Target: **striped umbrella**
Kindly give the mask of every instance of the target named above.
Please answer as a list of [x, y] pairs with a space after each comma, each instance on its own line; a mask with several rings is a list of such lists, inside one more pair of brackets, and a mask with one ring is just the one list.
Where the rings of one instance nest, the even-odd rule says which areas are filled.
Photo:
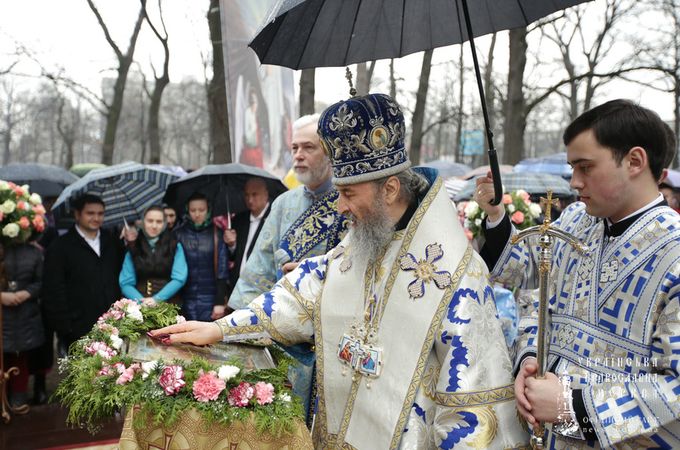
[[131, 221], [138, 219], [146, 208], [154, 204], [160, 203], [168, 185], [179, 177], [164, 169], [151, 167], [137, 163], [128, 161], [120, 164], [93, 170], [89, 172], [82, 178], [67, 187], [58, 198], [52, 208], [58, 224], [67, 224], [71, 215], [70, 201], [86, 193], [97, 195], [103, 199], [105, 207], [104, 227], [122, 223], [124, 219]]
[[[550, 174], [529, 172], [530, 173], [523, 173], [511, 172], [503, 175], [503, 192], [506, 193], [522, 189], [531, 194], [539, 195], [546, 194], [548, 189], [552, 190], [554, 196], [559, 197], [568, 197], [577, 195], [571, 189], [568, 182], [562, 178], [558, 176]], [[474, 179], [470, 179], [462, 189], [455, 195], [455, 201], [467, 200], [472, 198], [476, 184]]]

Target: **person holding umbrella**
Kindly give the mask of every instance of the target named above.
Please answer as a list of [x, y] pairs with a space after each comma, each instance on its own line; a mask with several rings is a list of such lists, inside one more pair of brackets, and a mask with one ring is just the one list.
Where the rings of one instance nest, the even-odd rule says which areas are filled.
[[[680, 384], [680, 216], [667, 205], [657, 185], [665, 166], [675, 155], [676, 143], [667, 126], [656, 113], [627, 100], [620, 99], [607, 102], [583, 113], [568, 126], [563, 136], [569, 162], [573, 168], [571, 186], [579, 192], [580, 200], [568, 206], [554, 224], [588, 246], [588, 253], [583, 257], [562, 241], [557, 241], [552, 250], [554, 256], [551, 277], [555, 287], [548, 306], [551, 319], [546, 378], [537, 379], [537, 317], [527, 316], [519, 323], [520, 337], [516, 340], [515, 391], [519, 412], [532, 426], [540, 422], [552, 423], [545, 440], [549, 448], [680, 448], [680, 407], [677, 398]], [[491, 279], [512, 286], [533, 287], [538, 258], [537, 242], [511, 244], [510, 237], [516, 233], [503, 209], [487, 203], [493, 194], [490, 178], [481, 177], [474, 198], [488, 214], [485, 236], [487, 242], [480, 251], [491, 271]]]
[[129, 249], [125, 256], [122, 269], [119, 276], [119, 282], [122, 293], [125, 298], [139, 301], [156, 302], [171, 301], [178, 304], [181, 299], [176, 295], [186, 282], [188, 273], [186, 260], [182, 246], [167, 227], [163, 207], [159, 206], [151, 206], [145, 212], [142, 219], [142, 236], [137, 239], [129, 245]]
[[188, 278], [181, 293], [182, 301], [182, 313], [187, 319], [205, 321], [214, 320], [223, 316], [225, 309], [228, 274], [228, 266], [227, 248], [222, 238], [222, 234], [212, 222], [212, 215], [207, 197], [199, 192], [195, 192], [189, 199], [186, 206], [187, 218], [181, 226], [177, 228], [175, 234], [184, 251], [188, 268]]
[[340, 245], [323, 255], [306, 259], [268, 291], [243, 308], [214, 323], [189, 322], [153, 331], [152, 336], [169, 335], [163, 339], [168, 344], [187, 342], [201, 344], [241, 339], [262, 333], [286, 345], [314, 341], [317, 354], [317, 406], [313, 432], [315, 448], [395, 449], [466, 448], [524, 448], [529, 438], [519, 421], [513, 398], [511, 365], [483, 260], [471, 249], [436, 169], [411, 168], [404, 142], [404, 119], [399, 105], [386, 95], [372, 94], [335, 103], [319, 119], [319, 134], [333, 161], [333, 181], [339, 193], [338, 211], [351, 218], [352, 226]]

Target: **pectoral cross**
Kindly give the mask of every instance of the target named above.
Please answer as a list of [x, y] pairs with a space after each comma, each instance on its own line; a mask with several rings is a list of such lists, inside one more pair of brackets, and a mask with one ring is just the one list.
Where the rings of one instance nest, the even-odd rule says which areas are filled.
[[544, 225], [546, 221], [549, 223], [551, 219], [551, 210], [552, 206], [559, 207], [559, 199], [555, 198], [554, 200], [552, 197], [552, 191], [549, 190], [547, 193], [547, 198], [540, 197], [540, 206], [545, 208], [544, 219]]

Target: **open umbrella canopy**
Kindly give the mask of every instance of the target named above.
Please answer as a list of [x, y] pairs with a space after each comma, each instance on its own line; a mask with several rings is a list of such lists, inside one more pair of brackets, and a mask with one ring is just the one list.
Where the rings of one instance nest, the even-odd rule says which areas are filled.
[[535, 158], [528, 158], [520, 161], [514, 168], [514, 172], [534, 172], [547, 173], [560, 176], [566, 179], [570, 179], [572, 175], [572, 168], [567, 162], [567, 156], [566, 151], [554, 154]]
[[29, 184], [31, 192], [37, 193], [43, 197], [56, 197], [62, 192], [65, 187], [78, 180], [77, 176], [61, 167], [52, 165], [36, 163], [12, 163], [0, 168], [0, 179], [13, 182], [19, 185]]
[[124, 219], [131, 221], [140, 218], [145, 209], [152, 205], [160, 203], [168, 185], [179, 177], [162, 169], [153, 168], [134, 162], [125, 162], [119, 164], [89, 171], [85, 176], [67, 187], [58, 198], [52, 208], [58, 224], [64, 225], [69, 223], [72, 211], [70, 201], [86, 193], [100, 196], [105, 204], [105, 209], [104, 227], [122, 223]]
[[170, 184], [164, 197], [164, 202], [174, 207], [179, 214], [184, 211], [189, 197], [195, 192], [203, 193], [211, 203], [213, 215], [222, 215], [228, 213], [238, 213], [247, 209], [243, 197], [243, 191], [246, 181], [253, 177], [260, 177], [266, 181], [271, 201], [287, 189], [281, 180], [263, 169], [238, 163], [228, 163], [230, 164], [209, 165], [192, 172]]
[[[279, 0], [274, 6], [265, 22], [249, 45], [256, 53], [263, 64], [272, 64], [298, 69], [321, 67], [345, 66], [355, 63], [382, 59], [402, 57], [411, 53], [464, 42], [469, 39], [463, 18], [462, 0], [375, 0], [371, 1], [349, 0]], [[527, 25], [552, 13], [586, 1], [584, 0], [474, 0], [469, 3], [469, 13], [474, 37]]]
[[422, 164], [423, 166], [433, 168], [438, 170], [441, 177], [445, 179], [452, 177], [461, 176], [470, 171], [471, 167], [465, 164], [455, 162], [442, 159], [439, 159], [431, 161]]
[[[521, 189], [533, 195], [545, 195], [549, 189], [552, 190], [554, 197], [567, 197], [574, 196], [575, 192], [571, 190], [568, 182], [559, 176], [541, 173], [519, 173], [514, 172], [504, 174], [503, 179], [503, 192], [507, 193]], [[462, 189], [455, 195], [455, 201], [467, 200], [472, 198], [476, 185], [475, 179], [470, 179]]]

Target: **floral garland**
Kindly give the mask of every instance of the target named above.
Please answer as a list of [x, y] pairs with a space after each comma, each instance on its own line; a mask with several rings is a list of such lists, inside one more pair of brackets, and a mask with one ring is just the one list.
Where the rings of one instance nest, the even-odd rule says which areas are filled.
[[[539, 218], [542, 213], [541, 206], [530, 201], [530, 196], [525, 190], [516, 190], [502, 196], [502, 203], [511, 221], [517, 229], [524, 229], [536, 224], [535, 220]], [[482, 230], [482, 222], [486, 218], [486, 214], [475, 201], [460, 202], [457, 207], [460, 220], [463, 225], [466, 234], [470, 240], [478, 237]]]
[[23, 243], [45, 230], [46, 224], [45, 215], [46, 211], [42, 203], [41, 197], [36, 193], [31, 193], [28, 185], [19, 186], [12, 182], [0, 180], [0, 235], [4, 244]]
[[183, 360], [136, 362], [122, 352], [124, 340], [135, 341], [144, 332], [184, 321], [183, 317], [178, 315], [178, 306], [166, 303], [147, 303], [139, 304], [132, 300], [122, 299], [113, 304], [111, 308], [100, 317], [89, 333], [71, 346], [68, 357], [60, 360], [59, 369], [65, 376], [54, 394], [69, 408], [68, 422], [75, 425], [86, 424], [91, 431], [96, 431], [99, 422], [124, 408], [141, 407], [141, 414], [135, 414], [134, 427], [144, 427], [146, 418], [150, 417], [154, 424], [173, 425], [186, 409], [193, 408], [199, 411], [207, 422], [227, 425], [234, 421], [254, 420], [258, 431], [267, 431], [277, 435], [285, 431], [292, 431], [296, 420], [304, 417], [301, 401], [291, 394], [286, 381], [287, 368], [290, 361], [274, 349], [279, 365], [274, 369], [265, 369], [244, 373], [240, 361], [231, 361], [221, 366], [197, 357], [188, 362]]

